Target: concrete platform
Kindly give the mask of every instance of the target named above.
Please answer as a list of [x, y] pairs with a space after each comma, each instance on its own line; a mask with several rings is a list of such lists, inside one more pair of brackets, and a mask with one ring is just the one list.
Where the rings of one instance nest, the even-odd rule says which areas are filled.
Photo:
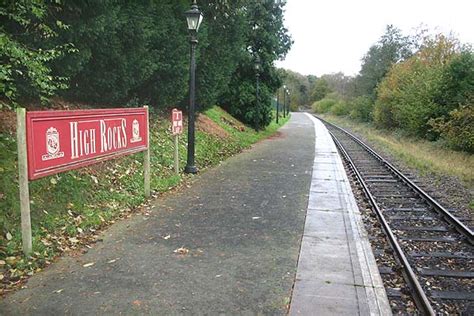
[[315, 143], [315, 154], [307, 213], [296, 277], [290, 308], [290, 315], [391, 315], [391, 310], [357, 205], [341, 160], [331, 136], [323, 124], [311, 115], [307, 114], [314, 124], [316, 138]]

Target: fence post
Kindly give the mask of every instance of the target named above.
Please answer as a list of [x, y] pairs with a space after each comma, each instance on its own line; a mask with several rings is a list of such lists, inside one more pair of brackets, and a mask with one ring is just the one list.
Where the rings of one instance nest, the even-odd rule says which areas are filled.
[[149, 115], [149, 110], [148, 106], [143, 106], [146, 110], [146, 114], [147, 120], [146, 124], [147, 132], [147, 143], [148, 147], [146, 151], [144, 153], [144, 185], [145, 197], [149, 198], [151, 194], [150, 181], [150, 142]]
[[23, 108], [17, 108], [17, 139], [18, 161], [19, 184], [21, 219], [22, 241], [23, 251], [25, 255], [29, 255], [32, 250], [32, 234], [31, 229], [30, 206], [28, 175], [27, 148], [26, 137], [26, 110]]

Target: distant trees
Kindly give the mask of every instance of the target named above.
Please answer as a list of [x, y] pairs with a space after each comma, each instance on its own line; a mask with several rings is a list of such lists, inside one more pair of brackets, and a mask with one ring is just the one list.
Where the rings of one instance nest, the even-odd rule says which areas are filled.
[[365, 122], [373, 122], [377, 127], [391, 130], [396, 129], [402, 131], [406, 134], [431, 140], [443, 139], [452, 148], [474, 153], [474, 52], [471, 46], [461, 45], [457, 39], [440, 34], [433, 36], [422, 33], [413, 37], [403, 36], [397, 28], [388, 25], [385, 33], [377, 43], [372, 46], [362, 60], [362, 69], [356, 77], [343, 80], [345, 89], [341, 90], [341, 85], [334, 85], [334, 75], [324, 75], [319, 80], [324, 79], [333, 92], [313, 104], [313, 109], [319, 113], [330, 112], [336, 115], [346, 115], [355, 120]]
[[366, 95], [375, 100], [376, 96], [376, 90], [377, 86], [382, 80], [393, 64], [397, 63], [407, 58], [412, 55], [412, 49], [413, 43], [410, 37], [402, 35], [400, 30], [392, 25], [387, 25], [385, 32], [377, 43], [373, 45], [362, 59], [362, 65], [359, 75], [355, 78], [356, 92], [357, 95]]
[[[0, 5], [1, 37], [0, 57], [2, 61], [0, 72], [0, 91], [5, 99], [16, 100], [41, 96], [43, 101], [49, 96], [60, 94], [63, 98], [95, 104], [120, 106], [128, 104], [147, 103], [159, 109], [176, 106], [185, 107], [188, 92], [189, 60], [189, 41], [183, 12], [190, 8], [190, 0], [127, 1], [123, 0], [85, 1], [64, 0], [51, 2], [44, 0], [26, 0], [22, 1], [7, 1]], [[205, 17], [198, 36], [199, 42], [197, 54], [197, 107], [203, 109], [219, 102], [235, 115], [255, 128], [264, 128], [271, 119], [270, 97], [282, 82], [273, 65], [274, 60], [284, 57], [291, 45], [291, 39], [282, 22], [282, 10], [286, 1], [276, 2], [272, 0], [256, 1], [249, 0], [227, 1], [199, 0], [198, 4]], [[256, 103], [254, 58], [258, 55], [262, 63], [260, 78], [260, 100]]]

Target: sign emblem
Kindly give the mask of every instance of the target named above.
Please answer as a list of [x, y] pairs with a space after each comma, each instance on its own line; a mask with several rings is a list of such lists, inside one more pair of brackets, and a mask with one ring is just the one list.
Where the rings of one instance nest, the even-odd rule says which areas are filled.
[[58, 158], [64, 157], [64, 152], [60, 152], [60, 144], [59, 133], [56, 128], [52, 127], [51, 127], [47, 130], [46, 135], [46, 146], [47, 154], [42, 156], [42, 160], [45, 161]]
[[140, 128], [138, 120], [134, 119], [132, 123], [132, 139], [129, 141], [132, 143], [139, 142], [143, 139], [140, 136]]

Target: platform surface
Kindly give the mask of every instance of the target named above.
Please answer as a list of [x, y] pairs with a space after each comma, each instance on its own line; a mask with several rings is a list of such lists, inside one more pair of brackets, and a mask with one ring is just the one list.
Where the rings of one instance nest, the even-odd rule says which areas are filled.
[[[377, 283], [378, 274], [362, 231], [355, 229], [361, 225], [356, 207], [335, 148], [321, 123], [302, 113], [292, 113], [291, 120], [274, 136], [257, 144], [250, 149], [197, 176], [191, 186], [152, 201], [152, 206], [128, 219], [120, 221], [102, 233], [100, 241], [83, 255], [65, 256], [29, 280], [24, 288], [0, 300], [0, 315], [139, 315], [202, 314], [284, 315], [288, 313], [309, 315], [384, 314], [379, 295], [382, 290]], [[186, 248], [189, 252], [182, 254], [174, 252], [179, 248]]]
[[325, 126], [310, 114], [306, 116], [313, 122], [315, 133], [315, 154], [306, 219], [293, 294], [290, 309], [290, 315], [390, 315], [391, 311], [381, 279], [370, 246], [351, 187], [335, 145]]

